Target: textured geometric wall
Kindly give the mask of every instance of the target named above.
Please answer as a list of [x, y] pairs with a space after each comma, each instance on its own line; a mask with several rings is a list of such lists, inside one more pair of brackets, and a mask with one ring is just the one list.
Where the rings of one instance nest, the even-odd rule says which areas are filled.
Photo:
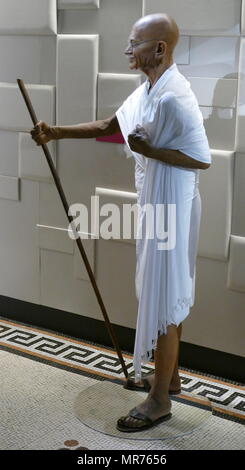
[[[75, 242], [67, 236], [68, 223], [48, 166], [41, 149], [35, 145], [29, 134], [32, 125], [16, 82], [17, 77], [23, 79], [29, 92], [38, 118], [51, 124], [68, 125], [111, 116], [124, 100], [146, 77], [142, 74], [128, 69], [128, 63], [123, 53], [133, 23], [142, 15], [158, 12], [167, 12], [175, 18], [180, 28], [180, 38], [174, 58], [180, 70], [189, 80], [198, 100], [212, 152], [212, 165], [208, 171], [200, 171], [200, 191], [202, 199], [202, 219], [198, 254], [197, 289], [195, 308], [197, 323], [186, 320], [186, 341], [242, 355], [242, 336], [240, 324], [244, 320], [245, 300], [245, 184], [245, 0], [57, 0], [0, 0], [0, 215], [4, 223], [0, 232], [0, 294], [66, 310], [86, 316], [101, 319], [101, 314]], [[126, 192], [135, 193], [133, 161], [126, 158], [123, 145], [87, 139], [68, 139], [48, 144], [69, 203], [83, 203], [90, 207], [90, 197], [101, 192], [109, 202], [128, 202]], [[130, 241], [82, 240], [113, 323], [135, 328], [137, 307], [134, 288], [135, 260], [135, 244]], [[207, 280], [215, 283], [219, 277], [215, 300], [211, 295]], [[224, 334], [217, 338], [215, 324], [223, 324]], [[233, 338], [227, 339], [232, 328], [236, 328]], [[210, 300], [208, 305], [204, 301], [208, 295]]]

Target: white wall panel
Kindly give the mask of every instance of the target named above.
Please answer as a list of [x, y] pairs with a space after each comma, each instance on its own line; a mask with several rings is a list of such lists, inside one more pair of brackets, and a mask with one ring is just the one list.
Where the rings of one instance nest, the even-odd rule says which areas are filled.
[[228, 269], [227, 286], [230, 289], [242, 292], [245, 292], [245, 237], [232, 236], [230, 242], [230, 253]]
[[[111, 188], [95, 187], [95, 195], [99, 197], [99, 208], [107, 204], [111, 204], [115, 205], [115, 210], [114, 215], [116, 220], [117, 214], [116, 216], [117, 209], [120, 214], [119, 228], [115, 224], [110, 230], [110, 232], [113, 228], [113, 238], [110, 239], [110, 241], [114, 241], [126, 243], [130, 243], [135, 244], [135, 240], [134, 233], [136, 236], [137, 226], [137, 193], [117, 190]], [[135, 206], [135, 213], [132, 212], [131, 220], [123, 211], [123, 206], [126, 205]], [[128, 239], [124, 234], [124, 226], [126, 232], [128, 229]], [[96, 227], [95, 214], [91, 214], [94, 220], [94, 225]], [[100, 221], [106, 220], [108, 216], [100, 218]], [[109, 213], [108, 217], [110, 217], [112, 213]]]
[[244, 356], [244, 293], [231, 290], [227, 288], [227, 263], [202, 257], [197, 257], [197, 276], [196, 280], [197, 296], [195, 305], [192, 307], [190, 315], [186, 318], [183, 324], [184, 341], [194, 344], [224, 352], [234, 354], [240, 356]]
[[59, 35], [57, 47], [57, 123], [60, 125], [72, 124], [94, 120], [96, 111], [96, 90], [98, 67], [98, 35]]
[[127, 44], [128, 37], [134, 22], [142, 16], [142, 0], [116, 0], [104, 0], [100, 3], [101, 7], [97, 10], [73, 10], [59, 11], [59, 34], [98, 34], [101, 39], [99, 51], [99, 72], [104, 73], [130, 73], [128, 65], [128, 60], [124, 54]]
[[105, 74], [103, 73], [98, 75], [98, 98], [97, 119], [103, 119], [113, 115], [116, 110], [120, 107], [123, 102], [141, 83], [141, 74]]
[[135, 292], [135, 280], [134, 282], [136, 257], [135, 256], [135, 245], [128, 243], [121, 243], [117, 241], [107, 241], [103, 239], [96, 241], [96, 265], [97, 281], [102, 293], [104, 302], [108, 311], [108, 315], [113, 323], [131, 328], [136, 328], [137, 310], [137, 302]]
[[197, 98], [199, 105], [211, 107], [234, 108], [236, 107], [237, 89], [237, 79], [226, 79], [195, 77], [188, 77], [189, 82], [190, 80], [191, 87]]
[[0, 198], [9, 199], [18, 201], [19, 199], [19, 179], [15, 177], [11, 177], [2, 175], [0, 175]]
[[229, 108], [224, 108], [208, 107], [200, 106], [201, 111], [204, 119], [204, 124], [209, 143], [210, 148], [214, 149], [227, 150], [234, 150], [235, 146], [236, 117], [236, 110]]
[[38, 224], [37, 227], [39, 239], [39, 247], [45, 249], [62, 253], [66, 253], [73, 254], [74, 252], [74, 241], [70, 238], [68, 234], [68, 230], [59, 227], [55, 227], [45, 226]]
[[[58, 191], [55, 184], [51, 184], [44, 182], [39, 182], [39, 218], [38, 223], [41, 225], [56, 227], [68, 229], [69, 222], [64, 210]], [[61, 177], [61, 182], [63, 187], [63, 182]], [[66, 188], [64, 188], [65, 193], [66, 195]]]
[[190, 61], [189, 65], [180, 65], [179, 68], [180, 72], [186, 76], [199, 77], [232, 78], [237, 78], [239, 60], [240, 38], [232, 37], [190, 37]]
[[0, 82], [16, 83], [16, 78], [20, 78], [25, 82], [23, 83], [54, 85], [56, 84], [56, 36], [30, 36], [1, 36], [0, 41]]
[[78, 10], [83, 9], [95, 9], [99, 8], [100, 4], [100, 0], [58, 0], [58, 9], [64, 10], [69, 9], [67, 10], [72, 9]]
[[234, 153], [217, 151], [212, 150], [212, 165], [208, 170], [200, 171], [200, 191], [202, 202], [202, 217], [201, 222], [198, 255], [225, 261], [228, 256], [228, 252], [231, 229], [231, 221], [233, 189], [233, 175]]
[[41, 249], [41, 303], [44, 305], [89, 317], [104, 320], [92, 286], [90, 282], [78, 280], [74, 278], [74, 260], [73, 255], [46, 250]]
[[18, 133], [5, 131], [0, 131], [0, 139], [1, 143], [0, 150], [0, 174], [7, 176], [15, 176], [15, 177], [19, 176], [18, 165]]
[[237, 125], [236, 146], [236, 150], [240, 152], [245, 152], [245, 38], [241, 38], [240, 61], [239, 73], [238, 88], [238, 96], [237, 119]]
[[144, 15], [154, 13], [165, 12], [172, 16], [176, 21], [182, 34], [188, 34], [209, 35], [213, 34], [218, 35], [240, 35], [240, 18], [241, 0], [181, 0], [181, 2], [178, 0], [144, 0]]
[[245, 35], [245, 0], [242, 0], [241, 18], [241, 34], [244, 35]]
[[178, 65], [182, 64], [188, 65], [190, 60], [190, 37], [186, 36], [180, 36], [177, 44], [173, 54], [174, 60]]
[[[91, 282], [84, 263], [79, 250], [77, 246], [76, 241], [74, 241], [75, 245], [74, 262], [74, 275], [75, 279], [78, 279], [87, 281]], [[91, 267], [93, 273], [95, 276], [95, 240], [93, 239], [87, 239], [81, 238], [81, 241]], [[83, 237], [83, 235], [80, 236]]]
[[[20, 177], [30, 179], [42, 181], [53, 182], [53, 177], [51, 171], [47, 162], [46, 157], [41, 147], [36, 145], [36, 144], [28, 133], [19, 133], [19, 163]], [[53, 141], [47, 144], [54, 164], [56, 167], [56, 143]]]
[[38, 183], [25, 180], [21, 182], [21, 201], [8, 200], [0, 198], [1, 229], [0, 232], [0, 256], [1, 262], [0, 277], [1, 295], [3, 295], [30, 302], [39, 303], [39, 260], [38, 237], [36, 226], [38, 219]]
[[[58, 162], [59, 174], [70, 203], [80, 203], [85, 204], [90, 208], [90, 196], [94, 194], [94, 189], [96, 185], [107, 187], [113, 187], [123, 189], [127, 191], [135, 191], [134, 180], [134, 163], [132, 158], [126, 159], [123, 145], [105, 142], [99, 142], [94, 139], [68, 139], [61, 142], [63, 146], [59, 146], [58, 155], [59, 155]], [[87, 231], [85, 227], [80, 230]]]
[[39, 34], [48, 35], [57, 33], [56, 0], [1, 0], [0, 5], [0, 34], [13, 34], [18, 35], [25, 34]]
[[234, 187], [234, 192], [233, 211], [232, 234], [245, 237], [245, 183], [244, 185], [245, 179], [245, 154], [235, 153], [235, 164]]
[[[32, 121], [21, 93], [17, 84], [0, 83], [0, 107], [1, 111], [0, 116], [0, 129], [4, 130], [19, 131], [24, 131], [29, 132], [33, 127]], [[32, 102], [38, 120], [43, 120], [50, 124], [54, 124], [54, 105], [55, 91], [53, 86], [43, 85], [30, 85], [26, 84], [26, 88]]]

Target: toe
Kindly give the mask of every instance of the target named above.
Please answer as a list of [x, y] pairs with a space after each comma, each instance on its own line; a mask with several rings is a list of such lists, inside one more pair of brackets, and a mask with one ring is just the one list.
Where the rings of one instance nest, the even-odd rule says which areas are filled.
[[143, 421], [133, 417], [129, 416], [124, 416], [126, 417], [122, 417], [118, 420], [118, 424], [121, 425], [129, 427], [142, 427], [140, 426], [144, 425]]
[[138, 427], [139, 420], [134, 418], [135, 417], [127, 416], [125, 422], [126, 425], [130, 427]]

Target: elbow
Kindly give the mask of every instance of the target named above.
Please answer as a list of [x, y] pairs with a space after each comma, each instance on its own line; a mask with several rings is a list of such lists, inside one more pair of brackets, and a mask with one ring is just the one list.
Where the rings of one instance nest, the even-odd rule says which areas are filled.
[[208, 163], [203, 163], [201, 167], [200, 168], [200, 169], [205, 170], [209, 168], [210, 166], [210, 164]]

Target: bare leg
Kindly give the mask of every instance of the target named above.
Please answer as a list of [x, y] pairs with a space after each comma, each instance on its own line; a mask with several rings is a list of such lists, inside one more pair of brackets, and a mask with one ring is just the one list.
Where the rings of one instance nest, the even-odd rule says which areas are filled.
[[180, 379], [178, 370], [179, 354], [179, 350], [180, 340], [182, 332], [182, 324], [181, 322], [177, 329], [178, 341], [178, 350], [177, 357], [173, 373], [170, 384], [176, 385], [176, 381], [178, 383], [180, 383]]
[[159, 336], [155, 356], [155, 375], [153, 384], [149, 394], [160, 401], [160, 403], [163, 398], [168, 399], [168, 394], [169, 386], [173, 376], [174, 372], [176, 373], [176, 362], [177, 364], [177, 375], [178, 373], [178, 359], [179, 341], [178, 337], [177, 328], [175, 325], [170, 325], [167, 330], [167, 334]]
[[[178, 343], [178, 351], [176, 360], [173, 373], [171, 379], [169, 387], [169, 391], [175, 391], [179, 390], [181, 386], [181, 382], [178, 370], [179, 354], [179, 345], [181, 337], [182, 331], [182, 323], [179, 323], [181, 324], [177, 327]], [[147, 381], [151, 384], [149, 385], [153, 386], [155, 374], [153, 371], [153, 373], [147, 376]], [[154, 356], [156, 357], [156, 350]]]
[[[167, 329], [167, 334], [159, 336], [155, 356], [155, 375], [152, 387], [145, 401], [137, 406], [137, 410], [154, 420], [170, 412], [171, 406], [171, 401], [168, 394], [170, 384], [176, 365], [179, 346], [179, 340], [176, 325], [170, 325]], [[135, 426], [139, 427], [145, 424], [143, 421], [133, 417], [129, 416], [124, 419], [124, 424], [128, 426]]]

